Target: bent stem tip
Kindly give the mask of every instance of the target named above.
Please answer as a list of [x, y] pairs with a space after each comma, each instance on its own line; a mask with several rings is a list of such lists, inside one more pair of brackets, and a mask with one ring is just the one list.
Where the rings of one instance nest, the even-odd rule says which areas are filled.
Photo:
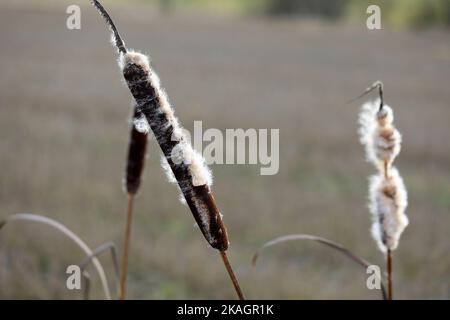
[[91, 0], [91, 2], [98, 11], [100, 14], [104, 19], [106, 23], [111, 30], [114, 36], [115, 45], [120, 53], [125, 54], [127, 53], [127, 50], [125, 44], [118, 31], [113, 21], [110, 16], [106, 10], [99, 1], [95, 0]]

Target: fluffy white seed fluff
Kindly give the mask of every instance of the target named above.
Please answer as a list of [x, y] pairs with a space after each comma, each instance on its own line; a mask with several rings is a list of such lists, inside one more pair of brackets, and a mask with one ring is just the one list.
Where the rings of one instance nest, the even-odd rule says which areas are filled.
[[[179, 163], [183, 162], [188, 165], [189, 171], [192, 177], [192, 186], [199, 186], [206, 185], [211, 186], [213, 181], [212, 172], [206, 164], [204, 157], [192, 148], [192, 146], [183, 139], [176, 147], [178, 151], [174, 153], [172, 157], [172, 162]], [[165, 157], [162, 155], [161, 164], [167, 176], [169, 181], [175, 183], [177, 182], [169, 165]]]
[[124, 54], [120, 54], [119, 57], [118, 64], [119, 62], [119, 67], [123, 70], [126, 65], [131, 64], [135, 64], [142, 67], [145, 71], [150, 71], [150, 64], [149, 57], [141, 53], [131, 50]]
[[212, 176], [212, 172], [206, 164], [206, 162], [203, 156], [195, 150], [194, 150], [190, 144], [186, 143], [183, 151], [185, 163], [189, 164], [189, 168], [192, 178], [192, 182], [194, 186], [199, 186], [206, 185], [211, 186], [213, 181]]
[[179, 200], [183, 205], [187, 205], [186, 199], [185, 199], [183, 194], [180, 189], [176, 179], [167, 160], [164, 155], [161, 155], [161, 161], [160, 159], [161, 166], [166, 175], [167, 178], [169, 182], [177, 185], [178, 189], [180, 192], [179, 196]]
[[[181, 161], [188, 165], [190, 173], [192, 177], [192, 185], [197, 186], [205, 185], [212, 186], [212, 175], [210, 170], [207, 166], [203, 157], [192, 148], [185, 135], [183, 129], [180, 125], [178, 119], [174, 116], [174, 111], [169, 101], [165, 92], [161, 87], [159, 76], [150, 68], [150, 59], [145, 55], [141, 53], [133, 51], [130, 51], [125, 54], [121, 54], [119, 60], [119, 65], [122, 70], [129, 64], [135, 64], [143, 68], [148, 74], [148, 80], [155, 90], [157, 97], [159, 100], [160, 111], [164, 114], [167, 121], [167, 126], [171, 125], [173, 128], [173, 133], [172, 138], [180, 142], [177, 146], [182, 157]], [[172, 172], [169, 167], [169, 170], [165, 170], [170, 182], [174, 180]], [[165, 164], [167, 169], [169, 163], [161, 161]]]
[[150, 127], [145, 116], [141, 115], [133, 119], [133, 124], [138, 132], [146, 134], [148, 134], [150, 130]]
[[176, 184], [177, 182], [177, 181], [169, 164], [167, 160], [164, 155], [161, 155], [161, 161], [160, 159], [161, 166], [166, 175], [167, 178], [170, 183], [172, 183]]
[[392, 109], [385, 104], [380, 112], [379, 109], [379, 99], [372, 102], [368, 102], [363, 105], [359, 117], [359, 131], [360, 141], [365, 147], [367, 160], [379, 166], [385, 162], [391, 164], [399, 153], [401, 148], [401, 135], [398, 130], [394, 127], [393, 122], [394, 118]]
[[396, 168], [392, 167], [389, 171], [389, 177], [386, 179], [383, 172], [370, 178], [369, 197], [369, 208], [372, 214], [373, 222], [371, 231], [373, 237], [377, 243], [380, 250], [384, 253], [387, 249], [394, 250], [397, 248], [400, 237], [402, 233], [408, 224], [408, 219], [405, 213], [407, 206], [407, 192], [403, 180]]

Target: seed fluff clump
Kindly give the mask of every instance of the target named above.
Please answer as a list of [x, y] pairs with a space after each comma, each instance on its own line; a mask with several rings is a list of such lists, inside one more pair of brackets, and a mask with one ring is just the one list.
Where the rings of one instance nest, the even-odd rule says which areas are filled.
[[372, 214], [373, 222], [371, 232], [380, 250], [384, 252], [388, 249], [393, 250], [397, 248], [400, 237], [402, 233], [408, 224], [408, 218], [405, 213], [407, 205], [407, 192], [403, 180], [395, 167], [391, 167], [388, 179], [383, 173], [379, 173], [370, 178], [369, 189], [369, 208]]
[[361, 144], [365, 147], [366, 159], [376, 167], [378, 173], [369, 179], [369, 208], [372, 215], [372, 224], [371, 233], [379, 248], [383, 252], [395, 250], [398, 246], [401, 235], [409, 222], [405, 212], [408, 204], [406, 187], [398, 170], [392, 166], [395, 159], [400, 154], [402, 138], [400, 132], [394, 127], [394, 117], [392, 108], [384, 104], [383, 97], [383, 86], [382, 82], [377, 82], [367, 89], [365, 94], [376, 88], [379, 88], [380, 98], [374, 101], [365, 103], [361, 108], [359, 116], [359, 135]]
[[385, 104], [380, 110], [380, 99], [374, 100], [376, 101], [366, 103], [362, 106], [359, 119], [360, 129], [359, 128], [360, 141], [365, 147], [367, 160], [377, 166], [382, 166], [386, 161], [390, 166], [401, 150], [402, 137], [398, 130], [394, 127], [393, 122], [394, 118], [392, 108]]
[[228, 246], [228, 239], [225, 227], [211, 191], [212, 177], [210, 170], [206, 165], [203, 157], [193, 149], [176, 117], [165, 92], [161, 87], [159, 78], [150, 65], [150, 60], [146, 55], [133, 51], [128, 51], [124, 53], [120, 53], [119, 64], [127, 84], [138, 106], [139, 112], [143, 114], [162, 150], [164, 157], [172, 172], [168, 176], [170, 181], [174, 181], [172, 173], [196, 221], [209, 244], [216, 249], [225, 250]]

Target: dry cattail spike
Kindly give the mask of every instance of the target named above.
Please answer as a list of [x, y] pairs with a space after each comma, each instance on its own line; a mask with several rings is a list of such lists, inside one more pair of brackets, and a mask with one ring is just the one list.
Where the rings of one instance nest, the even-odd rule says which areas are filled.
[[[394, 118], [392, 109], [382, 101], [382, 89], [380, 89], [380, 98], [373, 102], [367, 102], [362, 106], [359, 118], [359, 122], [360, 126], [359, 131], [360, 141], [365, 147], [367, 160], [383, 170], [388, 169], [401, 150], [401, 135], [398, 130], [394, 127], [393, 122]], [[381, 82], [376, 81], [377, 87], [383, 88]]]
[[150, 66], [149, 58], [145, 55], [134, 51], [127, 51], [110, 17], [98, 1], [91, 1], [100, 12], [113, 32], [120, 55], [119, 63], [128, 86], [138, 106], [138, 111], [144, 115], [169, 164], [190, 209], [205, 238], [212, 247], [221, 251], [228, 250], [228, 238], [226, 229], [223, 223], [222, 218], [210, 189], [210, 173], [203, 161], [193, 150], [190, 144], [187, 140], [170, 104], [165, 93], [160, 86], [159, 78]]
[[398, 130], [393, 125], [394, 116], [391, 108], [383, 103], [383, 86], [382, 82], [378, 81], [366, 90], [364, 94], [369, 92], [375, 88], [379, 88], [379, 97], [378, 101], [365, 103], [362, 107], [359, 119], [360, 129], [359, 127], [360, 142], [365, 146], [367, 159], [374, 164], [378, 170], [378, 174], [374, 176], [370, 179], [369, 190], [369, 207], [373, 217], [372, 234], [381, 251], [385, 252], [395, 250], [397, 247], [400, 236], [405, 228], [408, 224], [408, 219], [405, 213], [407, 205], [407, 193], [402, 179], [397, 169], [391, 167], [394, 160], [401, 150], [401, 136]]
[[366, 148], [366, 158], [376, 166], [378, 173], [370, 179], [369, 190], [369, 208], [372, 214], [372, 235], [381, 251], [386, 254], [388, 289], [388, 299], [391, 300], [393, 296], [392, 267], [393, 258], [392, 253], [397, 247], [401, 235], [408, 224], [408, 219], [405, 213], [407, 206], [407, 192], [402, 179], [397, 169], [391, 166], [400, 151], [402, 139], [400, 134], [393, 124], [394, 117], [392, 109], [383, 102], [384, 87], [382, 81], [377, 81], [362, 94], [358, 98], [377, 88], [379, 89], [379, 99], [374, 102], [368, 102], [362, 106], [359, 118], [359, 129], [360, 141]]
[[145, 121], [140, 118], [140, 114], [138, 110], [138, 106], [134, 103], [133, 110], [133, 115], [131, 123], [131, 128], [126, 169], [125, 184], [125, 188], [128, 195], [127, 215], [126, 220], [121, 268], [119, 291], [119, 299], [125, 299], [126, 289], [126, 284], [131, 233], [133, 211], [134, 197], [140, 186], [145, 163], [147, 144], [147, 134], [148, 132], [142, 122]]
[[137, 106], [134, 106], [133, 115], [133, 120], [131, 124], [130, 137], [129, 141], [127, 162], [126, 166], [125, 187], [127, 194], [136, 194], [141, 184], [143, 170], [144, 170], [148, 137], [147, 133], [140, 128], [139, 128], [135, 121], [140, 118], [140, 114], [137, 109]]
[[222, 251], [228, 249], [228, 239], [226, 230], [210, 189], [211, 178], [209, 170], [205, 165], [202, 157], [195, 152], [187, 140], [164, 91], [161, 89], [159, 79], [155, 72], [151, 69], [148, 57], [140, 53], [134, 52], [128, 52], [121, 55], [119, 62], [129, 88], [139, 107], [139, 111], [144, 114], [157, 140], [190, 209], [205, 238], [212, 247]]
[[[358, 265], [363, 266], [365, 273], [367, 270], [367, 268], [372, 265], [374, 265], [345, 247], [343, 245], [325, 238], [318, 236], [306, 234], [290, 234], [288, 235], [280, 236], [264, 243], [254, 254], [252, 258], [252, 265], [255, 266], [258, 260], [264, 249], [282, 244], [287, 242], [298, 241], [313, 241], [319, 243], [328, 247], [340, 253]], [[382, 280], [380, 278], [381, 291], [383, 300], [387, 299], [385, 287]]]
[[28, 213], [18, 213], [9, 216], [4, 219], [0, 221], [0, 231], [8, 224], [12, 222], [19, 221], [24, 221], [35, 222], [46, 225], [62, 233], [65, 237], [69, 239], [81, 249], [86, 255], [92, 257], [92, 263], [96, 269], [100, 279], [106, 299], [111, 301], [111, 294], [106, 274], [104, 269], [101, 263], [94, 253], [86, 243], [76, 234], [71, 230], [61, 223], [57, 221], [45, 216]]
[[222, 218], [210, 189], [212, 178], [203, 158], [193, 150], [176, 118], [165, 93], [160, 86], [159, 78], [150, 66], [149, 58], [143, 54], [126, 49], [118, 33], [105, 9], [99, 5], [98, 1], [93, 1], [94, 5], [101, 13], [113, 31], [119, 51], [119, 63], [128, 86], [138, 106], [137, 110], [144, 115], [168, 163], [182, 193], [202, 233], [209, 244], [220, 252], [221, 257], [239, 298], [244, 300], [244, 296], [226, 254], [229, 243], [226, 229], [223, 223]]

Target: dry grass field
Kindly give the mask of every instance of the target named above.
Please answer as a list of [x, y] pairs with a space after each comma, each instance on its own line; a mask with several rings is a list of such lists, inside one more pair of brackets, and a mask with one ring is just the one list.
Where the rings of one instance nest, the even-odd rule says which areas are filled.
[[[379, 299], [379, 292], [367, 290], [365, 273], [336, 253], [313, 243], [290, 243], [265, 252], [255, 270], [250, 265], [252, 253], [263, 243], [276, 236], [292, 233], [318, 234], [344, 244], [374, 263], [385, 265], [369, 233], [370, 217], [367, 208], [367, 177], [375, 171], [364, 159], [364, 151], [357, 138], [358, 102], [345, 106], [346, 101], [362, 92], [373, 81], [383, 79], [386, 89], [386, 101], [395, 109], [396, 123], [404, 138], [402, 154], [397, 160], [409, 192], [409, 226], [403, 235], [395, 260], [395, 296], [400, 299], [450, 299], [450, 89], [450, 46], [448, 30], [434, 30], [415, 32], [384, 30], [370, 32], [362, 25], [330, 24], [299, 20], [278, 20], [185, 14], [164, 16], [145, 6], [108, 5], [129, 47], [149, 53], [180, 119], [186, 128], [192, 129], [194, 120], [203, 120], [203, 128], [280, 128], [280, 172], [274, 176], [259, 176], [259, 165], [212, 165], [215, 177], [214, 192], [225, 218], [231, 242], [229, 254], [248, 297], [256, 299]], [[126, 197], [121, 189], [128, 140], [131, 94], [122, 82], [106, 27], [90, 5], [82, 5], [82, 30], [69, 31], [65, 26], [67, 0], [48, 6], [9, 2], [0, 3], [0, 219], [17, 212], [43, 214], [58, 220], [76, 232], [93, 248], [111, 240], [120, 246], [125, 218]], [[137, 299], [234, 298], [234, 293], [216, 252], [209, 247], [196, 229], [188, 209], [177, 201], [179, 191], [168, 183], [159, 165], [160, 151], [155, 141], [151, 141], [143, 186], [137, 199], [130, 260], [128, 297]], [[82, 294], [65, 289], [65, 267], [83, 260], [82, 252], [48, 227], [25, 223], [6, 226], [0, 233], [0, 298], [79, 299]], [[114, 272], [109, 257], [105, 254], [101, 259], [110, 275]], [[103, 298], [99, 282], [94, 280], [93, 298]]]

